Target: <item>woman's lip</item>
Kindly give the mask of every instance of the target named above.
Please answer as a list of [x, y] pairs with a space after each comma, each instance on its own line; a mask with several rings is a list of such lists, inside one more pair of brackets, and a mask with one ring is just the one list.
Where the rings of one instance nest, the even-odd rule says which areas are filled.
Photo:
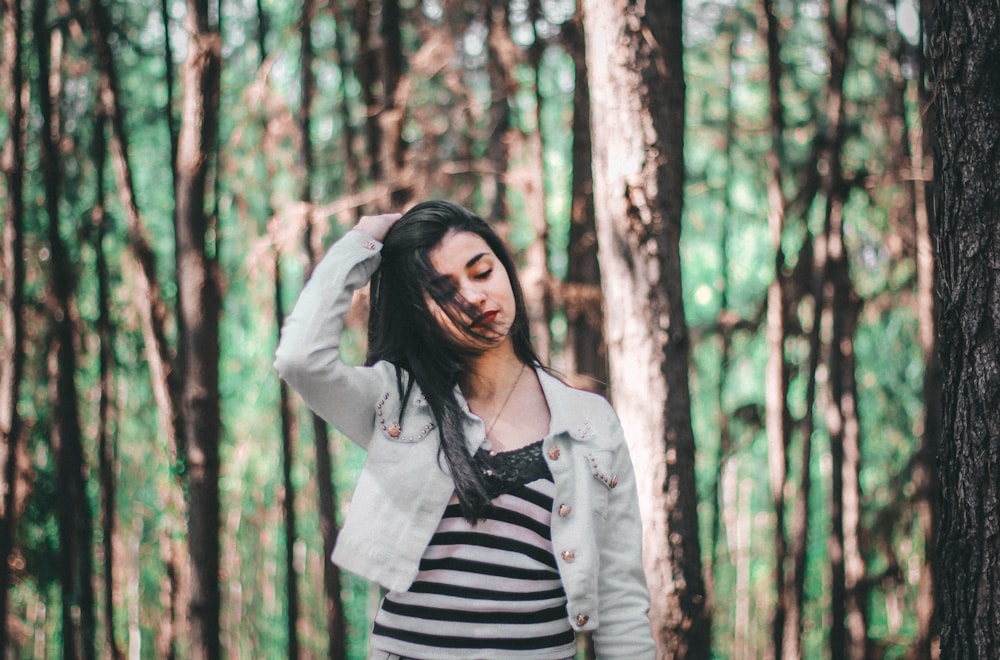
[[495, 319], [498, 314], [498, 311], [488, 311], [476, 317], [472, 324], [473, 327], [483, 327], [489, 325]]

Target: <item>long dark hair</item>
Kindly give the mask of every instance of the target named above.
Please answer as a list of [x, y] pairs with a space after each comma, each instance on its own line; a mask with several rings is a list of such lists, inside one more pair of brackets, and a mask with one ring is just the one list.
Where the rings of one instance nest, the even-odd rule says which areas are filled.
[[[486, 487], [468, 452], [461, 421], [462, 411], [454, 390], [478, 349], [459, 345], [445, 333], [428, 306], [428, 296], [455, 321], [468, 306], [454, 291], [433, 284], [438, 275], [431, 263], [429, 254], [450, 231], [464, 231], [480, 236], [496, 255], [510, 279], [516, 307], [514, 320], [509, 333], [516, 356], [525, 364], [539, 366], [540, 362], [531, 344], [524, 298], [512, 256], [502, 240], [485, 221], [464, 207], [447, 201], [427, 201], [412, 207], [389, 231], [383, 242], [382, 261], [372, 278], [367, 364], [385, 360], [396, 366], [397, 383], [404, 410], [414, 383], [421, 389], [440, 430], [440, 451], [445, 457], [465, 519], [473, 522], [482, 516], [489, 503]], [[463, 323], [457, 323], [473, 339], [485, 339]]]

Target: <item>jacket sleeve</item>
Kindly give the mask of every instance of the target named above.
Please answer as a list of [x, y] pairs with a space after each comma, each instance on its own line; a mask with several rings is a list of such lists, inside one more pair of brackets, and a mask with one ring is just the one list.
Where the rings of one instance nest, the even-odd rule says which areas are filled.
[[606, 524], [599, 542], [600, 564], [598, 577], [599, 625], [594, 634], [596, 657], [600, 660], [618, 659], [625, 660], [651, 660], [657, 656], [649, 619], [649, 596], [642, 561], [642, 526], [634, 471], [622, 428], [616, 415], [608, 404], [609, 434], [613, 439], [614, 453], [614, 473], [618, 482], [609, 495]]
[[341, 360], [340, 346], [345, 316], [350, 307], [354, 291], [366, 284], [380, 263], [381, 244], [359, 230], [352, 230], [332, 246], [313, 272], [283, 326], [273, 365], [279, 376], [300, 394], [310, 408], [360, 446], [367, 448], [374, 429], [374, 402], [385, 386], [385, 364], [375, 367], [349, 366]]

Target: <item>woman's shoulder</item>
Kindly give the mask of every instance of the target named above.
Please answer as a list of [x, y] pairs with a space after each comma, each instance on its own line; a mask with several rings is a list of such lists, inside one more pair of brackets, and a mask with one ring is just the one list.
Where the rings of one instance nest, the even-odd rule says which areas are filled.
[[566, 377], [549, 369], [541, 368], [537, 371], [543, 381], [543, 386], [548, 394], [557, 394], [559, 398], [568, 403], [579, 405], [597, 412], [611, 411], [611, 404], [604, 396], [581, 385], [572, 382]]

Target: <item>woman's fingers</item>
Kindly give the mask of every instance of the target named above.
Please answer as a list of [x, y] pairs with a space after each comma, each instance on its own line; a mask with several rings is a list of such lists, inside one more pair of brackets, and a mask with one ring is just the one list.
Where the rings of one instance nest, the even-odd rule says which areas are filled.
[[392, 213], [370, 216], [363, 216], [359, 221], [356, 228], [363, 231], [376, 240], [383, 241], [390, 228], [402, 217], [400, 213]]

